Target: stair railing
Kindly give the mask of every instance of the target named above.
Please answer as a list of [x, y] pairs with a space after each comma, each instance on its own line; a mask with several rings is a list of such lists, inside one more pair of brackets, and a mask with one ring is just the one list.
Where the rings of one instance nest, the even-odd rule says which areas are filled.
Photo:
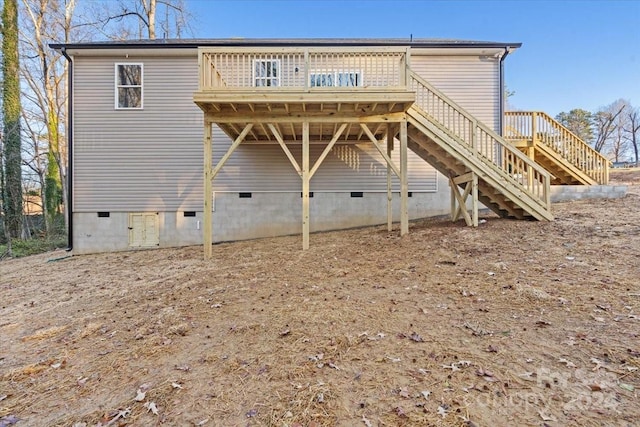
[[530, 195], [547, 210], [551, 208], [550, 195], [550, 188], [551, 176], [548, 172], [509, 143], [500, 136], [414, 72], [410, 70], [408, 79], [409, 89], [416, 92], [416, 100], [414, 105], [442, 131], [447, 133], [460, 143], [465, 145], [470, 155], [475, 156], [485, 163], [491, 164], [501, 172], [503, 178], [518, 186]]
[[541, 143], [555, 151], [563, 158], [598, 183], [603, 185], [609, 182], [609, 170], [611, 163], [608, 159], [598, 152], [560, 123], [545, 113], [541, 112], [511, 111], [513, 112], [505, 112], [505, 139], [530, 140], [534, 143]]

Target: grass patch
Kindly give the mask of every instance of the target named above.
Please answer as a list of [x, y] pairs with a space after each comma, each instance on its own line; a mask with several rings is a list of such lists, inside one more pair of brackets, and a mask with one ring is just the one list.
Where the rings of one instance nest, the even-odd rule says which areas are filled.
[[[12, 240], [12, 254], [14, 258], [18, 258], [33, 255], [50, 251], [60, 248], [65, 248], [67, 245], [67, 239], [65, 235], [57, 235], [55, 236], [38, 238], [34, 238], [26, 240], [22, 240], [18, 239]], [[7, 244], [0, 244], [0, 259], [7, 256]]]

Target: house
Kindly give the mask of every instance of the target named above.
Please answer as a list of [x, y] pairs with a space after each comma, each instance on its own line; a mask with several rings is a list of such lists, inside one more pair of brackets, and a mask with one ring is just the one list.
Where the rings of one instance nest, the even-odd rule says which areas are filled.
[[309, 232], [378, 224], [400, 222], [400, 234], [407, 234], [409, 219], [449, 213], [475, 226], [480, 203], [504, 217], [551, 220], [549, 189], [553, 176], [535, 161], [536, 132], [522, 115], [510, 120], [510, 141], [502, 137], [504, 122], [504, 59], [521, 44], [454, 40], [322, 39], [267, 40], [226, 39], [222, 40], [166, 40], [56, 44], [51, 47], [62, 52], [70, 63], [71, 87], [69, 147], [70, 193], [70, 243], [76, 253], [202, 244], [210, 257], [213, 242], [302, 233], [304, 249], [309, 246]]

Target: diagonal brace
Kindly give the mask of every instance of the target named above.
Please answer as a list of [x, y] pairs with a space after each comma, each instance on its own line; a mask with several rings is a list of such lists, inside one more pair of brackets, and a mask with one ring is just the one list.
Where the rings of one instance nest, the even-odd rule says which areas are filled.
[[251, 131], [253, 124], [249, 123], [251, 124], [247, 124], [243, 130], [232, 144], [228, 150], [215, 167], [211, 172], [210, 180], [213, 180], [218, 173], [235, 150], [243, 141], [247, 135]]
[[334, 135], [332, 139], [326, 147], [320, 156], [316, 161], [314, 165], [309, 173], [309, 179], [311, 179], [331, 150], [347, 126], [344, 122], [338, 129]]
[[281, 147], [287, 156], [294, 168], [300, 177], [302, 178], [302, 170], [299, 165], [297, 161], [289, 149], [284, 142], [283, 139], [278, 130], [273, 124], [268, 124], [268, 126], [278, 142]]
[[371, 131], [366, 124], [361, 123], [360, 125], [362, 129], [367, 135], [370, 140], [374, 145], [390, 167], [399, 178], [401, 175], [399, 169], [383, 149]]

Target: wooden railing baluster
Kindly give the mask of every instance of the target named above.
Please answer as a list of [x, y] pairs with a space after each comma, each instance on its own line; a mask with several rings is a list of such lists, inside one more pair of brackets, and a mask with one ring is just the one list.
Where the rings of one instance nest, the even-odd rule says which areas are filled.
[[611, 163], [606, 157], [599, 153], [561, 124], [544, 112], [531, 112], [515, 111], [505, 113], [505, 138], [513, 140], [531, 140], [534, 145], [539, 142], [548, 146], [573, 165], [599, 184], [608, 184], [608, 173]]

